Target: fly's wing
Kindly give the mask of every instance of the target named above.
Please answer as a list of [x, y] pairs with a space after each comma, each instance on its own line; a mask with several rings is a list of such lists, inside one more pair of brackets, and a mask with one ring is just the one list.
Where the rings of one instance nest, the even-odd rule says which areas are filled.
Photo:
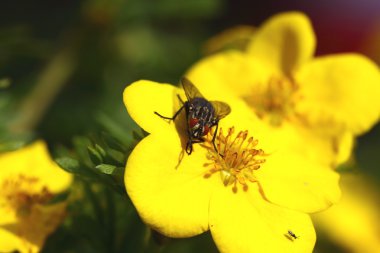
[[219, 101], [210, 101], [215, 111], [215, 114], [218, 119], [219, 120], [223, 118], [228, 115], [231, 111], [231, 110], [230, 106], [226, 103]]
[[192, 82], [185, 77], [182, 77], [181, 80], [182, 85], [185, 92], [186, 96], [188, 100], [189, 101], [196, 97], [204, 98], [203, 97], [203, 96], [195, 86]]

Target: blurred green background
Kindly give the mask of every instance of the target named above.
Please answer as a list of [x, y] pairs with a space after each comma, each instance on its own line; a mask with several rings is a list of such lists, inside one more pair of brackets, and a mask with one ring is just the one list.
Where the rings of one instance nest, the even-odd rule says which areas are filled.
[[[73, 172], [82, 176], [76, 183], [71, 198], [68, 218], [63, 226], [49, 238], [43, 252], [218, 252], [209, 234], [189, 239], [167, 239], [153, 233], [141, 223], [132, 205], [125, 195], [118, 169], [122, 166], [130, 149], [142, 133], [128, 116], [122, 101], [122, 92], [126, 85], [141, 78], [175, 84], [188, 67], [203, 56], [205, 42], [213, 36], [227, 28], [242, 24], [256, 26], [272, 15], [281, 11], [298, 10], [306, 12], [312, 20], [318, 39], [317, 54], [323, 54], [350, 51], [360, 52], [380, 63], [380, 1], [320, 1], [316, 2], [284, 1], [267, 1], [197, 0], [180, 2], [175, 0], [94, 0], [78, 1], [16, 0], [0, 2], [0, 150], [14, 149], [37, 137], [46, 139], [56, 159], [70, 154], [74, 160], [63, 161]], [[356, 160], [362, 173], [372, 178], [375, 183], [380, 183], [380, 124], [370, 132], [358, 139], [356, 153]], [[346, 252], [319, 233], [315, 252]], [[112, 168], [101, 168], [103, 174], [92, 171], [83, 172], [83, 167], [90, 168], [102, 163], [115, 164]], [[114, 153], [108, 157], [102, 157], [103, 149]], [[104, 173], [108, 169], [113, 171]]]

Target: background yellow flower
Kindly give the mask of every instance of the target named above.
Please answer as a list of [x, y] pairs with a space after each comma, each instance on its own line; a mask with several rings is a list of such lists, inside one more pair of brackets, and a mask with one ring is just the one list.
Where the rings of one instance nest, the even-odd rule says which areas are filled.
[[35, 143], [15, 151], [8, 152], [0, 154], [0, 186], [1, 190], [0, 197], [0, 251], [5, 252], [9, 252], [15, 250], [22, 252], [39, 252], [41, 249], [48, 235], [52, 233], [59, 225], [62, 221], [65, 215], [66, 203], [49, 203], [57, 193], [67, 190], [70, 185], [72, 180], [72, 176], [58, 167], [50, 158], [46, 145], [43, 141], [36, 141]]
[[[208, 86], [210, 91], [227, 90], [230, 94], [243, 98], [256, 114], [275, 127], [282, 128], [294, 128], [295, 134], [291, 138], [295, 148], [300, 152], [304, 151], [311, 158], [334, 165], [347, 160], [351, 152], [354, 137], [367, 131], [376, 123], [380, 115], [380, 73], [376, 65], [365, 57], [357, 54], [344, 54], [313, 58], [316, 44], [315, 36], [308, 18], [300, 12], [290, 12], [273, 16], [256, 30], [249, 43], [246, 52], [234, 51], [226, 51], [204, 59], [191, 68], [187, 75], [194, 81]], [[314, 149], [302, 149], [306, 140]]]
[[330, 238], [334, 242], [350, 252], [359, 253], [365, 253], [380, 252], [380, 239], [379, 235], [380, 225], [379, 191], [368, 178], [356, 173], [342, 173], [342, 200], [328, 210], [317, 214], [313, 215], [313, 219], [316, 225], [318, 231], [322, 232]]

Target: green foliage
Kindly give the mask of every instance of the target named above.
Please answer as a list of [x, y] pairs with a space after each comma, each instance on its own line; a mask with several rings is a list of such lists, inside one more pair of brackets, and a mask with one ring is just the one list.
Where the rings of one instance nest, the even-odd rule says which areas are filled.
[[0, 89], [8, 88], [10, 86], [11, 82], [12, 81], [8, 78], [4, 78], [0, 79]]
[[20, 133], [14, 133], [6, 132], [4, 129], [3, 132], [0, 126], [0, 153], [3, 152], [9, 151], [16, 150], [24, 146], [32, 141], [35, 137], [36, 136], [32, 133], [26, 133], [28, 132]]
[[125, 190], [123, 177], [124, 175], [124, 169], [129, 152], [134, 147], [130, 146], [125, 146], [109, 134], [104, 133], [97, 136], [93, 135], [91, 138], [83, 137], [75, 137], [73, 140], [73, 152], [63, 148], [58, 152], [56, 160], [57, 164], [67, 171], [76, 175], [83, 180], [104, 184], [119, 193], [125, 195]]

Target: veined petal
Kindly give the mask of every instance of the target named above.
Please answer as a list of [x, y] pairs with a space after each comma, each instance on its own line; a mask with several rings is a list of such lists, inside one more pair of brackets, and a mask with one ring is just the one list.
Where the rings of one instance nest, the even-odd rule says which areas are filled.
[[322, 126], [331, 130], [333, 134], [346, 130], [350, 131], [356, 135], [360, 134], [366, 131], [376, 123], [380, 116], [380, 73], [378, 67], [368, 59], [363, 56], [354, 54], [344, 54], [321, 57], [303, 65], [301, 69], [297, 72], [296, 79], [300, 86], [299, 93], [301, 100], [295, 105], [298, 113], [305, 117], [308, 122], [315, 126]]
[[274, 16], [264, 23], [257, 31], [253, 37], [252, 41], [248, 47], [248, 53], [256, 59], [260, 61], [273, 70], [277, 74], [290, 74], [299, 66], [310, 59], [314, 54], [316, 42], [315, 36], [309, 20], [304, 14], [297, 12], [288, 12], [280, 14]]
[[308, 213], [312, 213], [327, 209], [329, 207], [340, 199], [341, 192], [338, 183], [339, 179], [339, 175], [327, 167], [306, 159], [302, 155], [298, 155], [291, 152], [279, 151], [268, 155], [266, 161], [256, 173], [259, 182], [262, 187], [265, 196], [270, 202], [293, 209]]
[[145, 223], [161, 233], [171, 237], [187, 237], [196, 235], [208, 230], [209, 208], [210, 196], [214, 179], [204, 179], [205, 169], [203, 165], [205, 161], [205, 150], [196, 144], [194, 146], [194, 151], [191, 155], [187, 155], [182, 148], [180, 140], [174, 129], [166, 128], [162, 128], [160, 132], [155, 132], [144, 139], [135, 147], [128, 160], [126, 167], [125, 182], [128, 194]]
[[[214, 240], [220, 251], [232, 253], [237, 252], [244, 252], [248, 253], [255, 252], [259, 253], [264, 252], [312, 252], [316, 237], [312, 223], [308, 215], [277, 206], [264, 200], [258, 191], [258, 187], [253, 187], [249, 190], [250, 194], [241, 191], [236, 194], [231, 191], [228, 187], [220, 186], [212, 197], [210, 205], [210, 229]], [[290, 231], [298, 237], [297, 239], [291, 237], [288, 231]]]
[[[153, 113], [156, 112], [155, 111], [164, 116], [171, 118], [180, 107], [177, 95], [181, 93], [182, 91], [174, 86], [169, 84], [162, 84], [151, 81], [142, 80], [133, 83], [124, 90], [123, 97], [124, 103], [129, 114], [136, 123], [147, 132], [150, 133], [157, 131], [162, 127], [166, 128], [169, 123]], [[182, 100], [186, 97], [182, 96]]]

